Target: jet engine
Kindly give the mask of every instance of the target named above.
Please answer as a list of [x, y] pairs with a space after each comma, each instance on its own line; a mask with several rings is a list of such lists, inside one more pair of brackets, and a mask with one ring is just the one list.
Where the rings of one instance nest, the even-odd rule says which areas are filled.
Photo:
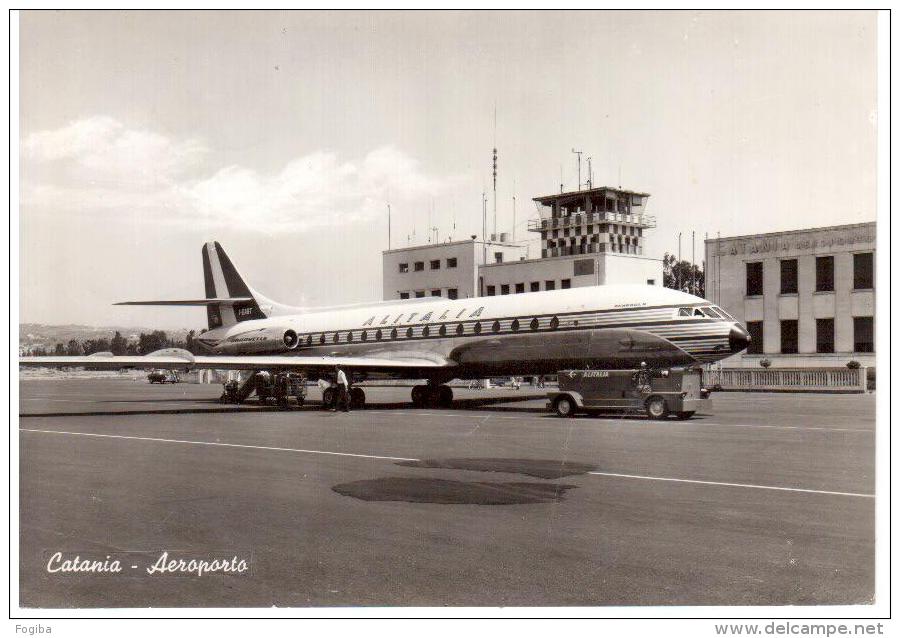
[[295, 349], [299, 344], [300, 339], [295, 330], [288, 328], [263, 328], [233, 335], [225, 339], [215, 346], [214, 351], [218, 354], [270, 354], [286, 352]]

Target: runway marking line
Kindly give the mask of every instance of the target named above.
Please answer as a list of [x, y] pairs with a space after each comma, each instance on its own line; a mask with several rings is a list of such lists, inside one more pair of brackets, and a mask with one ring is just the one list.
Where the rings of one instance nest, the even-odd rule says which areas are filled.
[[794, 492], [846, 496], [864, 498], [875, 498], [875, 494], [870, 494], [834, 491], [762, 485], [701, 480], [658, 477], [607, 472], [589, 471], [588, 474], [598, 476], [658, 481], [719, 486], [733, 487]]
[[340, 452], [266, 446], [217, 442], [171, 439], [92, 433], [20, 428], [20, 432], [24, 432], [81, 436], [100, 438], [168, 443], [200, 445], [218, 447], [222, 447], [276, 451], [363, 458], [398, 461], [420, 461], [421, 459], [402, 457], [385, 456]]
[[[202, 441], [185, 440], [78, 432], [19, 428], [19, 432], [39, 433], [114, 439], [197, 445], [246, 449], [252, 449], [362, 458], [397, 461], [419, 461], [423, 459], [352, 453], [242, 444]], [[588, 471], [587, 475], [644, 480], [744, 488], [855, 497], [864, 498], [875, 498], [875, 494], [870, 494], [762, 485], [664, 477], [595, 471]]]

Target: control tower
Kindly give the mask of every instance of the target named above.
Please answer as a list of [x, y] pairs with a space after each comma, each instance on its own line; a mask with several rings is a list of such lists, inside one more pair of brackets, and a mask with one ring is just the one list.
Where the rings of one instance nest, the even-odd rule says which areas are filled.
[[608, 187], [601, 187], [538, 197], [533, 200], [539, 205], [540, 219], [530, 221], [527, 230], [541, 234], [541, 257], [545, 258], [604, 253], [615, 253], [627, 255], [643, 255], [644, 229], [656, 227], [655, 217], [646, 214], [647, 201], [650, 194]]

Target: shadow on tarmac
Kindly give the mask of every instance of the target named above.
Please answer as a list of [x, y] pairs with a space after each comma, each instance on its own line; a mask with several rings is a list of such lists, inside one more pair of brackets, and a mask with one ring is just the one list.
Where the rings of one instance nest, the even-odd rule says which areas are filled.
[[566, 491], [577, 486], [571, 485], [519, 482], [470, 482], [431, 478], [390, 477], [377, 479], [355, 481], [332, 486], [333, 491], [343, 495], [366, 501], [399, 501], [413, 503], [484, 505], [508, 505], [549, 503], [562, 501]]

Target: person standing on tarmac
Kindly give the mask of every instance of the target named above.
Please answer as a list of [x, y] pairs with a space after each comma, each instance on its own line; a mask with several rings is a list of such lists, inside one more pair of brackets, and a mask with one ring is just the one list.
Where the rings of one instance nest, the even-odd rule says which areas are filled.
[[337, 397], [335, 410], [341, 410], [348, 413], [350, 409], [349, 393], [348, 388], [349, 384], [345, 373], [341, 368], [337, 368], [336, 371]]

